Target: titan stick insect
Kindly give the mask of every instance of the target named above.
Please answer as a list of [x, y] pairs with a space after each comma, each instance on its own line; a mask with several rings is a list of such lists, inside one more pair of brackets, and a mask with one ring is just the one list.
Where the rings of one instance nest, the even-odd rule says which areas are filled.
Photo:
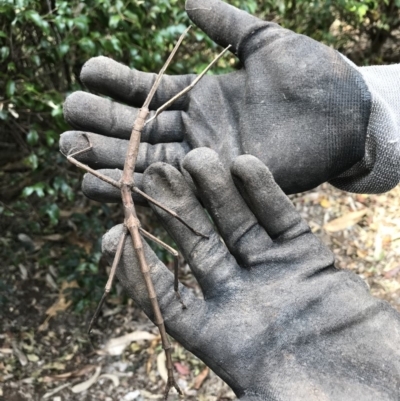
[[208, 238], [207, 236], [194, 229], [172, 210], [164, 206], [147, 195], [134, 185], [134, 172], [140, 144], [141, 133], [145, 125], [154, 119], [175, 101], [193, 88], [213, 65], [217, 62], [230, 47], [225, 48], [192, 82], [189, 86], [184, 89], [159, 108], [151, 118], [147, 120], [150, 113], [149, 108], [150, 103], [161, 81], [163, 75], [180, 45], [185, 35], [190, 28], [190, 25], [180, 37], [169, 57], [160, 71], [146, 99], [135, 120], [130, 139], [121, 180], [118, 182], [94, 170], [74, 158], [78, 155], [88, 151], [92, 148], [89, 138], [86, 137], [89, 144], [87, 148], [67, 156], [67, 160], [120, 190], [124, 213], [124, 226], [122, 235], [119, 241], [109, 277], [101, 300], [89, 325], [88, 332], [89, 334], [100, 312], [102, 306], [112, 286], [116, 270], [119, 263], [126, 238], [129, 233], [138, 259], [154, 314], [154, 321], [159, 330], [163, 348], [165, 352], [168, 377], [164, 395], [166, 401], [170, 388], [174, 386], [180, 395], [182, 393], [174, 378], [170, 343], [167, 335], [155, 290], [150, 274], [150, 269], [145, 258], [141, 234], [163, 247], [174, 256], [174, 290], [184, 309], [185, 307], [178, 290], [178, 253], [172, 248], [141, 228], [136, 212], [132, 196], [132, 191], [142, 195], [148, 202], [152, 203], [177, 219], [197, 235]]

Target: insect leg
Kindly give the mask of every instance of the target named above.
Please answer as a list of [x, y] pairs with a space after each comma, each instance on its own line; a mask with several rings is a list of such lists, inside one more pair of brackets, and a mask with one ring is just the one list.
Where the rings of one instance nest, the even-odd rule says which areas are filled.
[[179, 255], [177, 251], [159, 239], [148, 232], [141, 228], [139, 230], [143, 236], [149, 239], [157, 244], [163, 248], [173, 256], [174, 260], [174, 290], [177, 297], [181, 304], [183, 309], [187, 308], [183, 301], [178, 287], [179, 287], [178, 272], [179, 274]]
[[204, 238], [208, 239], [210, 237], [207, 235], [203, 234], [195, 229], [181, 217], [175, 212], [172, 210], [163, 205], [159, 202], [148, 195], [135, 186], [131, 186], [131, 190], [139, 194], [145, 198], [148, 201], [163, 210], [170, 215], [175, 218], [197, 235], [201, 236]]
[[120, 189], [122, 185], [118, 182], [104, 175], [84, 164], [75, 159], [75, 156], [85, 153], [91, 150], [92, 149], [92, 145], [89, 139], [85, 133], [84, 135], [89, 143], [88, 147], [84, 149], [68, 155], [65, 155], [68, 161], [80, 168], [90, 173], [103, 181], [104, 181], [115, 187]]
[[153, 116], [146, 121], [145, 125], [153, 120], [170, 106], [178, 99], [182, 96], [190, 91], [201, 79], [207, 72], [225, 53], [232, 45], [228, 45], [222, 52], [216, 56], [206, 68], [192, 81], [192, 83], [185, 88], [180, 92], [174, 96], [172, 98], [157, 109]]
[[102, 297], [90, 322], [87, 333], [90, 335], [92, 329], [98, 317], [106, 298], [111, 290], [115, 275], [122, 253], [125, 241], [127, 234], [127, 229], [124, 225], [122, 234], [119, 241], [116, 252], [106, 286]]

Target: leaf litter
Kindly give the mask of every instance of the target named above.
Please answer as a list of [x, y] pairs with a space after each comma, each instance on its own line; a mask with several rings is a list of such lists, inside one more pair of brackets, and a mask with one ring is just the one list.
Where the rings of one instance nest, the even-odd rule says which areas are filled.
[[[4, 279], [12, 290], [7, 294], [12, 301], [1, 311], [2, 329], [0, 336], [0, 385], [4, 399], [32, 400], [53, 399], [60, 401], [135, 400], [139, 401], [161, 399], [164, 372], [161, 364], [162, 346], [153, 326], [131, 300], [125, 301], [123, 296], [115, 296], [107, 302], [110, 312], [102, 315], [98, 323], [96, 343], [93, 350], [86, 335], [86, 321], [93, 311], [87, 311], [87, 317], [73, 313], [68, 288], [77, 284], [57, 281], [55, 287], [41, 274], [32, 257], [32, 263], [8, 268]], [[291, 196], [297, 209], [309, 224], [312, 230], [335, 254], [337, 267], [350, 269], [360, 275], [369, 285], [373, 294], [389, 302], [400, 311], [400, 186], [383, 195], [350, 194], [338, 190], [326, 183], [314, 190]], [[179, 375], [179, 383], [185, 390], [187, 401], [226, 401], [235, 399], [234, 392], [200, 361], [178, 344], [174, 342], [174, 355], [175, 367]], [[198, 294], [199, 290], [189, 268], [185, 265], [180, 279]], [[39, 240], [52, 242], [52, 251], [62, 250], [61, 235], [43, 237]], [[50, 275], [56, 278], [57, 268], [53, 267]], [[172, 401], [179, 399], [177, 395], [171, 394]], [[89, 252], [90, 245], [81, 243]], [[83, 390], [74, 394], [72, 388]]]

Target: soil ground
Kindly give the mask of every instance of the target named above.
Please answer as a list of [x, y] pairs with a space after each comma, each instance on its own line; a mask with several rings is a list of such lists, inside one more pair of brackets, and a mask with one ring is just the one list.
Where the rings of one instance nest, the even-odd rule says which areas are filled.
[[[132, 301], [127, 301], [119, 285], [116, 295], [110, 298], [94, 331], [94, 347], [86, 334], [87, 323], [93, 310], [80, 314], [71, 312], [67, 289], [75, 284], [65, 282], [56, 285], [57, 273], [53, 270], [46, 272], [39, 271], [33, 264], [25, 266], [3, 266], [1, 275], [5, 286], [1, 288], [2, 296], [7, 298], [6, 307], [0, 311], [0, 398], [9, 401], [45, 400], [56, 401], [107, 401], [154, 400], [161, 399], [164, 385], [162, 377], [164, 373], [160, 340], [154, 327]], [[395, 309], [400, 310], [400, 186], [383, 195], [360, 195], [344, 193], [326, 184], [312, 191], [294, 196], [292, 200], [315, 234], [332, 249], [336, 256], [336, 267], [351, 269], [368, 283], [374, 296], [387, 300]], [[186, 392], [185, 400], [223, 401], [235, 399], [233, 392], [198, 359], [175, 343], [173, 356], [180, 386]], [[197, 285], [186, 266], [182, 274], [182, 281], [192, 287]], [[130, 333], [121, 347], [110, 345], [109, 341]], [[176, 394], [171, 394], [169, 400], [179, 400]], [[83, 383], [92, 379], [93, 385]]]

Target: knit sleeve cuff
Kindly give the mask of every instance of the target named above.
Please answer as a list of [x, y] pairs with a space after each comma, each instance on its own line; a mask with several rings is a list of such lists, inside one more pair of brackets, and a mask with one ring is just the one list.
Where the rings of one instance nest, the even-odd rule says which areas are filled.
[[381, 193], [390, 190], [400, 182], [400, 64], [395, 65], [364, 67], [359, 68], [353, 65], [361, 74], [366, 83], [371, 94], [372, 106], [367, 132], [364, 158], [339, 176], [329, 181], [331, 184], [343, 190], [359, 193]]

